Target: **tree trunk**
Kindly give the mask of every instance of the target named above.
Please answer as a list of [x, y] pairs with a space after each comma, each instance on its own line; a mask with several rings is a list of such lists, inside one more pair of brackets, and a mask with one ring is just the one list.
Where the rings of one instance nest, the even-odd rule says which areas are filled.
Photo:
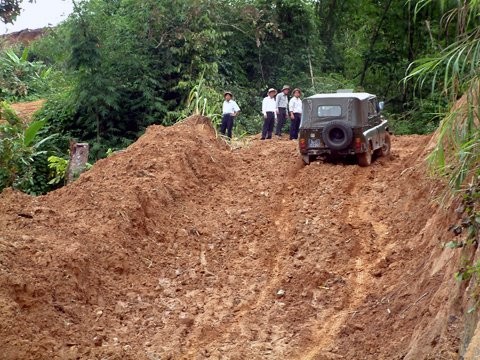
[[311, 61], [310, 50], [308, 50], [308, 57], [309, 67], [311, 79], [312, 87], [314, 91], [315, 89], [315, 87], [314, 76], [312, 63]]
[[76, 143], [72, 141], [70, 145], [70, 159], [68, 164], [67, 173], [67, 184], [72, 182], [79, 177], [81, 173], [85, 170], [88, 161], [89, 149], [89, 143]]

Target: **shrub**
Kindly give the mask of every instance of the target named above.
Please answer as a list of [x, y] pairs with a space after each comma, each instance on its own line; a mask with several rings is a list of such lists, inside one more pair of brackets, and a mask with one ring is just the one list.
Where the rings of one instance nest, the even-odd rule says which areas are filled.
[[39, 136], [40, 129], [46, 124], [45, 120], [34, 121], [28, 125], [23, 124], [8, 106], [6, 103], [2, 103], [2, 110], [0, 113], [5, 116], [6, 122], [0, 124], [0, 191], [7, 187], [11, 186], [22, 191], [35, 195], [45, 193], [49, 189], [48, 180], [48, 174], [47, 155], [51, 150], [47, 145], [56, 135], [51, 135], [44, 137]]
[[8, 49], [0, 55], [0, 93], [2, 97], [9, 100], [28, 99], [38, 98], [41, 95], [49, 91], [48, 80], [52, 73], [51, 69], [46, 67], [42, 62], [36, 61], [32, 62], [28, 61], [28, 49], [24, 49], [20, 57], [18, 56], [13, 49]]

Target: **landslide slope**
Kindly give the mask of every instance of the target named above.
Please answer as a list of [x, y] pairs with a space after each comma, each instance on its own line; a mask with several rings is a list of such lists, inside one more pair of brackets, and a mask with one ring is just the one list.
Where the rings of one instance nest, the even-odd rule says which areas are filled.
[[435, 204], [436, 184], [427, 179], [423, 162], [428, 136], [394, 137], [392, 157], [377, 160], [369, 169], [346, 163], [315, 163], [305, 168], [299, 163], [295, 141], [253, 141], [247, 146], [233, 151], [217, 138], [207, 119], [196, 116], [172, 127], [151, 126], [143, 137], [125, 151], [100, 161], [73, 184], [36, 199], [7, 189], [0, 197], [0, 345], [3, 359], [101, 358], [108, 359], [430, 359], [456, 359], [462, 325], [461, 306], [454, 306], [458, 289], [452, 277], [457, 261], [452, 250], [441, 250], [440, 243], [449, 240], [446, 228], [455, 220]]

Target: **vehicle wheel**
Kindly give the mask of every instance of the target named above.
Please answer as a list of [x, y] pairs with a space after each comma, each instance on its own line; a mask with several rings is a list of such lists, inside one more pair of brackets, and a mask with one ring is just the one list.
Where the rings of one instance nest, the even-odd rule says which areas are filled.
[[371, 165], [372, 159], [372, 152], [370, 148], [365, 152], [357, 154], [357, 156], [358, 164], [362, 167], [367, 167]]
[[353, 137], [353, 132], [349, 124], [344, 121], [338, 120], [333, 120], [326, 125], [323, 129], [322, 138], [324, 142], [327, 147], [333, 150], [342, 150], [347, 148], [351, 144]]
[[385, 157], [389, 155], [391, 150], [391, 141], [390, 134], [387, 132], [385, 135], [385, 141], [383, 146], [381, 147], [379, 152], [380, 156], [381, 156]]

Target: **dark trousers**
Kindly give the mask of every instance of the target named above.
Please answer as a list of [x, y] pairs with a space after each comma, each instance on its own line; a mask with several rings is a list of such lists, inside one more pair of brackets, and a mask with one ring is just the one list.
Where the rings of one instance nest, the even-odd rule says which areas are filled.
[[266, 138], [271, 140], [275, 121], [275, 113], [273, 112], [266, 112], [267, 116], [264, 120], [263, 128], [262, 132], [262, 136], [261, 138], [262, 140]]
[[227, 132], [227, 135], [230, 139], [232, 136], [232, 131], [234, 120], [234, 116], [233, 116], [230, 114], [223, 114], [222, 119], [220, 130], [221, 134], [225, 136], [225, 132]]
[[294, 119], [291, 120], [290, 133], [290, 139], [297, 139], [298, 137], [299, 129], [301, 118], [301, 113], [294, 113]]
[[275, 134], [279, 136], [281, 135], [283, 126], [285, 125], [286, 115], [287, 115], [286, 110], [286, 108], [282, 107], [280, 107], [278, 108], [279, 112], [277, 115], [277, 125]]

